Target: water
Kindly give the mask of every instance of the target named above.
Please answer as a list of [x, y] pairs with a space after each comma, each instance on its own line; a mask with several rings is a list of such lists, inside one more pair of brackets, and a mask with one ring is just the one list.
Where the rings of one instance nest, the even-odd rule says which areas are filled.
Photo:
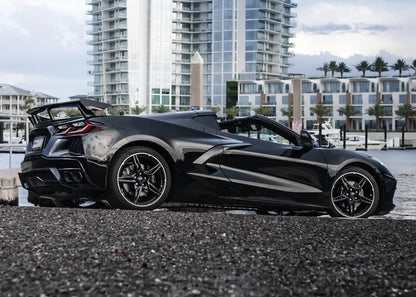
[[[416, 150], [389, 150], [387, 151], [369, 151], [365, 153], [374, 157], [383, 162], [396, 178], [398, 182], [394, 200], [396, 207], [393, 211], [384, 217], [396, 219], [409, 219], [416, 220]], [[21, 188], [19, 190], [19, 206], [28, 206], [32, 205], [27, 202], [27, 191]], [[25, 154], [12, 154], [12, 168], [19, 168]], [[0, 153], [0, 169], [4, 169], [9, 167], [9, 155], [5, 153]]]

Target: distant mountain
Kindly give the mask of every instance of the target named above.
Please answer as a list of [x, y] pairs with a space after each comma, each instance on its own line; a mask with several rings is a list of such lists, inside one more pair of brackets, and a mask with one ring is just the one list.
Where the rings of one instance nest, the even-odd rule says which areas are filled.
[[[355, 55], [345, 59], [327, 52], [320, 53], [319, 55], [310, 55], [296, 54], [292, 61], [296, 65], [288, 71], [291, 73], [304, 74], [309, 77], [312, 76], [323, 76], [324, 72], [315, 69], [322, 66], [325, 62], [336, 61], [337, 63], [344, 62], [352, 71], [348, 73], [344, 73], [344, 77], [355, 77], [360, 76], [363, 74], [356, 70], [355, 66], [362, 61], [365, 60], [371, 64], [379, 55], [387, 62], [389, 66], [395, 64], [398, 59], [403, 59], [410, 65], [416, 57], [401, 57], [381, 50], [378, 55], [372, 56]], [[391, 71], [383, 72], [382, 76], [389, 76], [398, 75], [398, 71]], [[365, 76], [378, 76], [376, 72], [367, 71]], [[415, 70], [404, 71], [402, 75], [413, 74]], [[340, 73], [335, 73], [335, 76], [339, 77]], [[329, 78], [332, 73], [328, 73]]]

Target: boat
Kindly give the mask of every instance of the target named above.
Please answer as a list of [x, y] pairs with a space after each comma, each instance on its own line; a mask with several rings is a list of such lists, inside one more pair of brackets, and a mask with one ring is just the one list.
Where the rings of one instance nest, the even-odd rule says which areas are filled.
[[[349, 150], [366, 150], [365, 145], [365, 136], [363, 135], [351, 135], [351, 134], [346, 136], [346, 149]], [[386, 142], [367, 139], [367, 150], [380, 150], [384, 148], [386, 144]], [[343, 148], [343, 143], [341, 140], [341, 143], [336, 145], [337, 148]]]
[[331, 123], [331, 119], [327, 120], [321, 124], [321, 136], [319, 136], [319, 123], [317, 123], [313, 124], [313, 128], [312, 130], [308, 130], [309, 134], [313, 136], [321, 145], [323, 147], [333, 147], [339, 145], [340, 141], [340, 130], [333, 127]]
[[[341, 134], [339, 129], [334, 128], [331, 123], [331, 119], [330, 119], [322, 123], [321, 130], [321, 140], [322, 138], [321, 146], [328, 147], [343, 148], [343, 142], [341, 138]], [[346, 150], [365, 150], [365, 136], [361, 135], [357, 135], [348, 134], [346, 137]], [[379, 141], [367, 139], [367, 150], [380, 150], [384, 148], [386, 144], [386, 142]], [[319, 125], [320, 124], [316, 123], [313, 126], [314, 129], [307, 131], [317, 139], [319, 139]], [[325, 141], [329, 142], [329, 145], [326, 145]]]

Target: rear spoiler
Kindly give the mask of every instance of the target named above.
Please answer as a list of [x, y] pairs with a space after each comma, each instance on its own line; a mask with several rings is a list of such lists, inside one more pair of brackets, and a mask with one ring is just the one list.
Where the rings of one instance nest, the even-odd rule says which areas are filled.
[[106, 103], [101, 102], [87, 99], [77, 99], [79, 100], [68, 101], [60, 103], [56, 103], [35, 107], [27, 111], [30, 116], [30, 120], [34, 125], [43, 121], [39, 115], [41, 113], [46, 111], [49, 116], [49, 120], [53, 121], [54, 117], [51, 111], [53, 109], [65, 108], [70, 107], [78, 108], [84, 118], [87, 118], [95, 115], [93, 111], [99, 111], [111, 107], [111, 105]]

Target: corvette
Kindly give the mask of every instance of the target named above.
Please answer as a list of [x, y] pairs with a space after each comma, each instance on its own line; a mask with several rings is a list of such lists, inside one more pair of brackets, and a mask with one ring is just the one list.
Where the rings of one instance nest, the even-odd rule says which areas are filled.
[[40, 206], [53, 205], [78, 205], [86, 201], [108, 201], [113, 208], [149, 210], [171, 203], [183, 203], [250, 208], [260, 211], [307, 210], [327, 211], [331, 216], [350, 217], [366, 217], [379, 214], [386, 214], [394, 208], [393, 199], [397, 181], [382, 163], [365, 154], [329, 148], [319, 148], [305, 130], [299, 134], [277, 122], [260, 115], [219, 122], [212, 111], [203, 110], [136, 116], [115, 116], [105, 115], [104, 111], [109, 105], [91, 100], [79, 100], [36, 107], [28, 111], [30, 120], [33, 125], [19, 175], [23, 186], [28, 190], [30, 202]]

